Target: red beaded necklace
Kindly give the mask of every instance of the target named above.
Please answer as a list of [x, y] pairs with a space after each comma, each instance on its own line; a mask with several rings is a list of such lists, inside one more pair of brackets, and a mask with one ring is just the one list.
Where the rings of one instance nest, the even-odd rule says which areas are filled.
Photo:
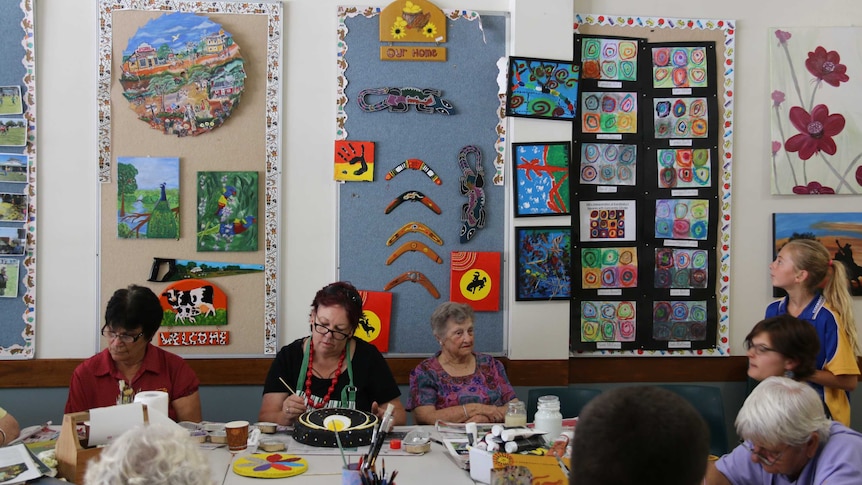
[[[346, 345], [345, 348], [342, 352], [339, 360], [335, 375], [332, 379], [330, 385], [326, 394], [321, 402], [317, 403], [309, 399], [309, 404], [316, 409], [324, 407], [330, 400], [338, 379], [341, 373], [342, 365], [346, 355]], [[306, 375], [305, 388], [305, 395], [311, 397], [311, 384], [313, 369], [313, 337], [309, 343], [309, 354], [308, 367]]]

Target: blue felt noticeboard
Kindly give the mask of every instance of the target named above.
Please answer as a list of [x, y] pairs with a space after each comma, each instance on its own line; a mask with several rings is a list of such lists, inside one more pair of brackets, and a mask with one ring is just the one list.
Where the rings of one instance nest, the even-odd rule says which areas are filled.
[[[430, 316], [436, 306], [449, 299], [451, 251], [504, 251], [505, 197], [503, 186], [493, 184], [500, 102], [498, 95], [498, 61], [506, 56], [505, 46], [507, 19], [504, 15], [482, 15], [481, 20], [447, 19], [447, 62], [379, 61], [379, 16], [357, 16], [346, 19], [347, 34], [344, 40], [348, 47], [344, 55], [347, 103], [345, 107], [347, 140], [375, 141], [375, 173], [373, 182], [346, 182], [339, 187], [339, 276], [363, 290], [382, 291], [388, 282], [406, 271], [421, 271], [442, 295], [437, 300], [420, 284], [405, 282], [393, 288], [393, 305], [389, 353], [426, 355], [439, 350], [439, 345], [430, 330]], [[362, 112], [357, 103], [357, 95], [361, 90], [382, 87], [437, 89], [455, 107], [456, 115], [420, 113], [412, 107], [406, 112]], [[467, 243], [460, 243], [461, 207], [468, 199], [460, 194], [459, 152], [468, 144], [480, 148], [485, 176], [485, 226]], [[498, 285], [501, 311], [477, 312], [475, 319], [475, 350], [481, 352], [500, 353], [504, 351], [503, 283]], [[387, 239], [405, 223], [417, 221], [427, 225], [444, 240], [442, 247], [414, 232], [404, 236], [391, 246], [386, 245]], [[443, 184], [437, 185], [421, 171], [407, 169], [387, 182], [384, 175], [393, 168], [411, 157], [421, 159], [439, 175]], [[415, 189], [430, 197], [441, 209], [439, 216], [418, 202], [405, 202], [388, 214], [383, 211], [394, 198]], [[443, 259], [440, 265], [418, 252], [406, 252], [389, 265], [385, 262], [400, 244], [413, 240], [424, 242]], [[475, 159], [471, 156], [468, 163], [475, 168]]]
[[[0, 295], [0, 358], [11, 359], [33, 358], [35, 354], [35, 290], [33, 278], [28, 275], [29, 270], [35, 275], [35, 262], [33, 258], [35, 238], [35, 200], [28, 200], [26, 194], [36, 194], [35, 173], [31, 173], [31, 166], [28, 153], [33, 146], [33, 134], [31, 125], [22, 113], [0, 115], [6, 120], [24, 123], [29, 146], [0, 146], [0, 163], [12, 158], [26, 161], [27, 183], [0, 182], [0, 194], [22, 194], [27, 208], [26, 221], [0, 221], [0, 234], [4, 240], [0, 247], [0, 263], [9, 270], [9, 279]], [[0, 0], [0, 87], [19, 87], [24, 113], [35, 108], [32, 104], [33, 94], [28, 91], [28, 83], [34, 84], [32, 68], [27, 68], [34, 65], [33, 54], [33, 12], [26, 9], [19, 0]], [[8, 243], [9, 236], [17, 234], [16, 248], [12, 251]], [[26, 249], [22, 246], [27, 239]]]

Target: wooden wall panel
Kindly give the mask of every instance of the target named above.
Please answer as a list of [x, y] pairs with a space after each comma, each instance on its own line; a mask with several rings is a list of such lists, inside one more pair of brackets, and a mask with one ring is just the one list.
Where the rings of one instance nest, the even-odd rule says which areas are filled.
[[[518, 360], [500, 359], [506, 368], [510, 380], [514, 386], [549, 386], [573, 384], [626, 382], [719, 382], [742, 381], [746, 379], [747, 357], [700, 358], [696, 360], [675, 358], [645, 358], [641, 359], [588, 357], [563, 360]], [[38, 359], [32, 360], [4, 362], [0, 369], [0, 388], [24, 388], [67, 387], [73, 370], [83, 359]], [[203, 385], [211, 386], [226, 385], [262, 385], [271, 362], [272, 358], [248, 358], [244, 359], [186, 359], [190, 366], [194, 369]], [[409, 373], [423, 358], [389, 358], [388, 362], [398, 383], [404, 385], [409, 384]]]

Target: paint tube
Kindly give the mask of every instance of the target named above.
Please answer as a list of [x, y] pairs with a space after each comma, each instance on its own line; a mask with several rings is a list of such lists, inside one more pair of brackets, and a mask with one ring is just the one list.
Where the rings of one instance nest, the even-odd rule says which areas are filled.
[[517, 439], [526, 438], [537, 435], [541, 435], [545, 432], [538, 430], [526, 428], [510, 428], [502, 431], [500, 436], [502, 440], [508, 442], [513, 441]]
[[524, 451], [528, 451], [545, 446], [544, 438], [540, 435], [530, 437], [507, 442], [505, 444], [505, 452], [512, 453]]

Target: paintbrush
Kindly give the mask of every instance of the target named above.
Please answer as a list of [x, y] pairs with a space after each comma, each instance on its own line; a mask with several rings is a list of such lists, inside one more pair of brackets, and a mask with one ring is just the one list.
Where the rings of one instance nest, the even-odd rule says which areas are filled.
[[296, 392], [280, 377], [278, 377], [279, 380], [287, 389], [289, 391], [293, 394], [296, 394]]

